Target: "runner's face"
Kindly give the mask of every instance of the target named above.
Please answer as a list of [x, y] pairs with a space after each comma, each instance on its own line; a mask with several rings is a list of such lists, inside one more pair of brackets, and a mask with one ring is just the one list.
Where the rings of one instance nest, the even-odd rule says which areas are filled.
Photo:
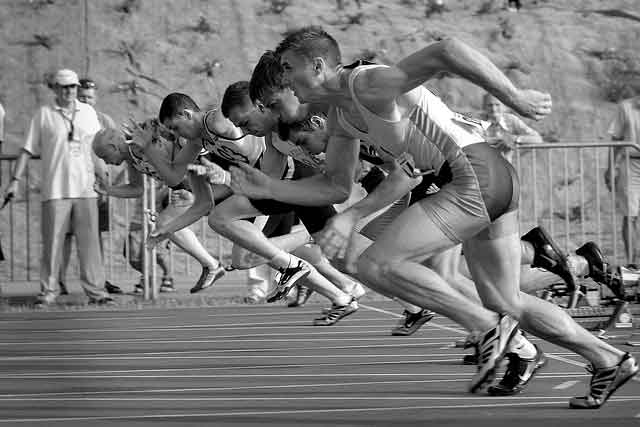
[[305, 57], [297, 54], [290, 50], [282, 52], [281, 61], [284, 73], [284, 79], [289, 83], [300, 103], [310, 102], [314, 94], [315, 90], [319, 86], [317, 73], [314, 69], [313, 63]]
[[245, 105], [231, 108], [229, 112], [229, 120], [236, 126], [241, 129], [243, 133], [261, 137], [264, 136], [271, 131], [271, 113], [263, 108], [261, 109], [250, 103], [245, 103]]
[[179, 114], [175, 116], [165, 120], [163, 123], [164, 126], [171, 131], [181, 137], [188, 139], [197, 139], [199, 135], [199, 131], [194, 119], [190, 115], [184, 114]]
[[325, 152], [328, 141], [328, 133], [323, 129], [316, 129], [312, 131], [300, 131], [292, 132], [289, 138], [294, 144], [303, 148], [312, 154], [316, 155]]
[[264, 100], [264, 105], [276, 115], [285, 123], [292, 123], [299, 120], [303, 117], [301, 111], [301, 104], [291, 88], [286, 88], [272, 94]]

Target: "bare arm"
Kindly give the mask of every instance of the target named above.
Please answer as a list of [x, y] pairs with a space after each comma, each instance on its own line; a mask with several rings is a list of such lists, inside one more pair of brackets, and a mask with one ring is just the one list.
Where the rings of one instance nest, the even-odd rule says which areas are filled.
[[390, 166], [389, 171], [389, 175], [370, 193], [366, 197], [355, 204], [348, 209], [355, 213], [357, 218], [362, 218], [374, 213], [391, 204], [405, 195], [422, 181], [422, 176], [411, 177], [399, 167], [398, 163], [394, 161]]
[[351, 138], [336, 136], [332, 136], [329, 140], [326, 153], [326, 173], [316, 175], [294, 181], [274, 179], [246, 165], [231, 168], [231, 187], [235, 192], [256, 198], [266, 198], [306, 206], [323, 206], [335, 203], [341, 203], [348, 199], [351, 191], [358, 162], [359, 140]]
[[127, 184], [115, 185], [116, 186], [107, 185], [104, 190], [107, 195], [119, 198], [138, 198], [142, 196], [144, 187], [143, 188], [142, 174], [129, 165], [128, 171], [129, 181]]
[[212, 190], [205, 176], [198, 176], [192, 173], [188, 174], [189, 183], [195, 198], [194, 202], [183, 214], [164, 224], [158, 227], [154, 231], [153, 235], [168, 235], [189, 226], [210, 212], [214, 205]]
[[169, 160], [164, 152], [154, 149], [153, 144], [149, 144], [145, 150], [145, 155], [168, 186], [175, 186], [184, 180], [187, 170], [188, 165], [194, 162], [200, 153], [202, 148], [201, 144], [199, 140], [189, 140], [177, 154], [173, 161]]
[[444, 71], [456, 74], [483, 88], [520, 114], [527, 117], [539, 119], [551, 112], [551, 97], [536, 91], [517, 89], [500, 69], [491, 62], [485, 55], [456, 39], [447, 39], [430, 45], [398, 62], [395, 66], [387, 68], [375, 68], [356, 79], [357, 90], [363, 97], [363, 101], [375, 104], [376, 101], [389, 100], [409, 91]]

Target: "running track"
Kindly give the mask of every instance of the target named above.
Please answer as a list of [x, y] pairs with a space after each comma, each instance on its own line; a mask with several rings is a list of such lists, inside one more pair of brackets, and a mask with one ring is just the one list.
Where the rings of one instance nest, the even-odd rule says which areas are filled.
[[[460, 364], [465, 352], [450, 345], [464, 336], [459, 328], [446, 319], [438, 318], [412, 337], [390, 337], [389, 328], [397, 322], [399, 307], [387, 301], [364, 306], [361, 310], [333, 327], [312, 327], [309, 322], [320, 313], [318, 305], [293, 310], [280, 305], [236, 306], [171, 310], [9, 313], [0, 314], [0, 426], [101, 426], [105, 425], [248, 426], [398, 426], [419, 425], [448, 426], [609, 426], [640, 425], [640, 381], [631, 381], [599, 411], [567, 410], [568, 398], [584, 392], [588, 377], [580, 357], [544, 343], [551, 360], [523, 395], [502, 398], [468, 394], [465, 387], [475, 367]], [[627, 351], [639, 348], [622, 346]]]

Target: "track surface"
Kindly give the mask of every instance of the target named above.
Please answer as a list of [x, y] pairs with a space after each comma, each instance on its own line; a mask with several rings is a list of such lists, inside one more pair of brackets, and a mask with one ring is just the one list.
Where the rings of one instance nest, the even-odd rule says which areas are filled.
[[[544, 342], [550, 361], [522, 396], [495, 398], [484, 394], [472, 395], [465, 391], [475, 367], [460, 364], [465, 352], [451, 345], [465, 336], [460, 328], [446, 319], [437, 318], [412, 337], [391, 337], [388, 330], [398, 321], [399, 306], [384, 302], [363, 306], [360, 311], [332, 327], [310, 327], [311, 320], [319, 314], [320, 305], [291, 310], [283, 306], [240, 306], [171, 310], [77, 312], [9, 313], [0, 315], [0, 425], [40, 426], [165, 425], [183, 426], [222, 425], [298, 426], [373, 425], [495, 426], [514, 425], [613, 426], [640, 425], [640, 381], [630, 381], [599, 411], [583, 411], [567, 409], [570, 396], [583, 394], [589, 379], [580, 357]], [[628, 352], [639, 348], [622, 346]]]

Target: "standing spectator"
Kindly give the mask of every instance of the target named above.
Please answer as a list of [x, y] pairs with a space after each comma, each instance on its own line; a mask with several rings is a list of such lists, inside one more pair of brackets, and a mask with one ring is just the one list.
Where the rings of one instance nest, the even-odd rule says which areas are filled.
[[[604, 177], [607, 188], [611, 191], [611, 175], [613, 175], [617, 206], [623, 216], [622, 227], [622, 235], [626, 251], [630, 255], [628, 262], [637, 266], [640, 262], [639, 252], [637, 246], [638, 238], [640, 238], [638, 220], [638, 213], [640, 209], [640, 154], [636, 149], [624, 148], [614, 148], [613, 153], [614, 172], [610, 168], [612, 163], [610, 158], [607, 164], [609, 165]], [[640, 95], [621, 102], [618, 106], [617, 113], [610, 125], [608, 132], [614, 141], [629, 141], [640, 145]], [[627, 173], [625, 153], [629, 154], [629, 168]]]
[[[62, 258], [59, 281], [60, 294], [64, 295], [68, 294], [66, 284], [66, 275], [70, 259], [72, 243], [72, 230], [69, 230], [65, 237], [62, 254]], [[92, 79], [88, 78], [79, 79], [79, 86], [77, 90], [77, 99], [95, 108], [97, 101], [97, 85]], [[98, 193], [98, 225], [99, 235], [110, 230], [109, 197]], [[94, 157], [94, 163], [97, 179], [105, 181], [110, 181], [111, 170], [101, 159]], [[108, 115], [102, 112], [96, 110], [101, 129], [108, 128], [118, 129], [115, 121]], [[105, 283], [105, 288], [109, 293], [116, 294], [121, 294], [122, 290], [117, 286], [107, 280]], [[100, 236], [99, 241], [101, 253], [104, 260], [104, 250], [102, 238]]]
[[73, 70], [61, 69], [54, 74], [53, 83], [55, 102], [40, 107], [32, 118], [24, 146], [18, 157], [11, 182], [3, 192], [5, 197], [15, 193], [29, 158], [36, 153], [40, 153], [42, 178], [41, 185], [42, 213], [41, 221], [42, 243], [42, 258], [40, 278], [42, 291], [39, 297], [39, 304], [52, 304], [55, 300], [64, 236], [70, 227], [76, 237], [83, 290], [89, 297], [89, 303], [108, 304], [113, 302], [104, 289], [104, 270], [98, 240], [98, 216], [96, 200], [94, 166], [91, 146], [93, 137], [100, 127], [95, 110], [89, 105], [77, 101], [78, 76]]
[[506, 112], [505, 106], [497, 99], [490, 94], [486, 94], [484, 98], [484, 104], [485, 118], [489, 123], [485, 136], [490, 145], [498, 149], [509, 162], [513, 162], [513, 151], [517, 144], [539, 143], [543, 142], [542, 138], [538, 132], [531, 128], [522, 120], [516, 115]]

